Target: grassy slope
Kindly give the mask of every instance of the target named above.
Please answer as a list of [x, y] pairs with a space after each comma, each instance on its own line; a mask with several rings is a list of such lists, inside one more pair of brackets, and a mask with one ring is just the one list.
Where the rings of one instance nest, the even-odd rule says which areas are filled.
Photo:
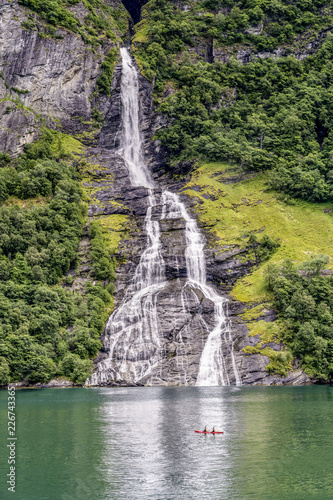
[[[85, 192], [86, 196], [86, 201], [91, 204], [101, 204], [94, 194], [99, 191], [108, 190], [113, 181], [112, 174], [105, 173], [101, 182], [100, 176], [95, 174], [96, 171], [107, 171], [107, 168], [99, 164], [92, 162], [85, 158], [87, 153], [86, 147], [77, 139], [66, 134], [58, 133], [63, 153], [75, 161], [79, 163], [78, 169], [81, 176], [81, 185]], [[120, 214], [111, 214], [109, 215], [102, 215], [98, 217], [94, 217], [100, 224], [106, 236], [110, 250], [113, 254], [117, 253], [121, 241], [128, 232], [123, 228], [129, 228], [129, 216]], [[59, 141], [55, 140], [53, 146], [55, 149]]]
[[[113, 181], [113, 177], [112, 174], [105, 173], [100, 181], [100, 177], [95, 175], [95, 171], [107, 171], [107, 168], [95, 163], [83, 160], [79, 168], [82, 176], [82, 185], [91, 203], [98, 205], [102, 203], [97, 199], [96, 194], [98, 191], [108, 190]], [[100, 224], [105, 232], [112, 253], [116, 254], [120, 243], [124, 237], [128, 234], [129, 220], [129, 216], [122, 214], [111, 214], [107, 215], [102, 215], [93, 218], [100, 223]], [[115, 204], [118, 202], [112, 202]]]
[[[297, 201], [293, 206], [278, 199], [277, 193], [267, 190], [266, 174], [249, 175], [239, 182], [226, 184], [224, 180], [241, 174], [235, 166], [219, 163], [211, 163], [199, 167], [192, 175], [191, 180], [184, 189], [186, 193], [201, 200], [197, 207], [199, 222], [208, 226], [213, 235], [217, 237], [221, 251], [225, 251], [222, 245], [244, 247], [245, 243], [243, 236], [251, 231], [258, 232], [280, 240], [281, 246], [269, 261], [279, 263], [288, 258], [298, 262], [306, 261], [311, 255], [326, 254], [333, 258], [333, 219], [332, 212], [325, 213], [331, 204], [316, 204]], [[256, 320], [261, 314], [264, 308], [270, 308], [272, 297], [267, 289], [265, 281], [265, 270], [268, 265], [265, 261], [249, 275], [237, 281], [230, 294], [235, 298], [247, 304], [248, 310], [243, 314], [243, 318], [248, 324], [251, 336], [260, 333], [263, 343], [279, 338], [279, 331], [284, 327], [282, 323], [268, 323]], [[332, 259], [328, 267], [333, 268]], [[208, 193], [212, 199], [206, 199]], [[198, 185], [201, 191], [196, 191]]]

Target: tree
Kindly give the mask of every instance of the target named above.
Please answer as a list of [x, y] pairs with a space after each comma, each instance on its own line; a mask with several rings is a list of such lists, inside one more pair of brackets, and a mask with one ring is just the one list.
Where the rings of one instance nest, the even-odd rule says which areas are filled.
[[9, 365], [6, 359], [2, 356], [0, 358], [0, 386], [2, 386], [7, 385], [10, 381], [10, 370]]

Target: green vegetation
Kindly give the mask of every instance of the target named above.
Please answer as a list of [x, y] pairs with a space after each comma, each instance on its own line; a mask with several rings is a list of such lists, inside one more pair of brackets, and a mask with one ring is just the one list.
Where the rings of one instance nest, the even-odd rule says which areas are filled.
[[103, 121], [103, 113], [98, 110], [97, 107], [94, 107], [92, 110], [92, 119], [96, 121], [98, 123], [102, 123]]
[[26, 94], [30, 92], [28, 90], [24, 90], [16, 88], [17, 87], [12, 87], [12, 90], [16, 92], [18, 94]]
[[322, 380], [330, 380], [333, 376], [333, 279], [332, 275], [322, 277], [321, 273], [328, 261], [328, 256], [314, 257], [297, 268], [291, 261], [285, 261], [282, 266], [270, 265], [267, 274], [268, 285], [274, 296], [274, 305], [285, 321], [286, 329], [283, 335], [283, 340], [290, 348], [295, 356], [299, 357], [302, 364], [310, 375]]
[[266, 367], [266, 371], [273, 374], [278, 374], [282, 376], [287, 376], [288, 372], [292, 370], [292, 363], [293, 357], [292, 353], [288, 350], [276, 351], [268, 347], [262, 348], [262, 344], [260, 342], [255, 346], [248, 346], [242, 349], [244, 353], [249, 355], [254, 354], [258, 354], [268, 356], [270, 361]]
[[[282, 45], [295, 44], [299, 43], [298, 35], [312, 34], [331, 26], [333, 19], [330, 2], [326, 0], [276, 0], [272, 1], [260, 0], [204, 0], [191, 3], [184, 0], [177, 2], [172, 2], [165, 0], [154, 0], [149, 2], [145, 10], [148, 21], [148, 35], [152, 35], [154, 41], [171, 51], [184, 49], [187, 45], [194, 46], [198, 40], [205, 40], [219, 47], [234, 47], [241, 44], [246, 47], [251, 47], [261, 50], [272, 50]], [[186, 9], [180, 9], [181, 4], [186, 5]]]
[[[47, 3], [43, 0], [21, 0], [20, 3], [25, 6], [38, 13], [38, 15], [52, 25], [64, 27], [69, 29], [72, 31], [78, 31], [81, 23], [70, 11], [66, 9], [66, 4], [61, 0], [49, 0]], [[74, 4], [79, 2], [73, 1]]]
[[[313, 203], [297, 200], [292, 203], [267, 187], [268, 172], [260, 173], [244, 173], [242, 168], [225, 163], [209, 163], [195, 167], [190, 180], [184, 187], [184, 192], [196, 201], [196, 209], [201, 226], [206, 227], [212, 236], [209, 242], [219, 252], [223, 253], [234, 247], [248, 250], [244, 258], [248, 255], [255, 264], [255, 256], [250, 240], [255, 235], [260, 243], [267, 237], [279, 244], [269, 256], [271, 262], [277, 263], [289, 259], [299, 263], [308, 260], [309, 255], [326, 254], [333, 258], [332, 242], [333, 220], [330, 203]], [[233, 290], [235, 298], [247, 303], [263, 302], [270, 299], [272, 295], [267, 288], [263, 273], [268, 264], [264, 261], [260, 266], [254, 269], [253, 273], [237, 283]], [[332, 268], [333, 261], [328, 266]]]
[[[287, 41], [291, 43], [300, 32], [311, 27], [311, 37], [317, 30], [330, 25], [331, 14], [322, 15], [324, 2], [270, 2], [252, 1], [198, 2], [188, 11], [181, 11], [174, 3], [163, 0], [153, 0], [149, 5], [145, 20], [138, 29], [138, 34], [143, 30], [145, 36], [140, 44], [135, 38], [136, 55], [145, 74], [155, 81], [155, 97], [160, 103], [160, 109], [169, 119], [169, 125], [156, 134], [173, 154], [174, 163], [197, 159], [235, 162], [247, 170], [271, 170], [270, 186], [291, 196], [313, 201], [331, 200], [333, 196], [331, 119], [332, 113], [332, 100], [333, 36], [327, 32], [317, 53], [301, 60], [286, 54], [277, 59], [271, 58], [261, 59], [253, 57], [249, 64], [242, 64], [231, 52], [228, 64], [220, 62], [207, 62], [206, 54], [210, 44], [219, 44], [237, 50], [237, 45], [246, 39], [254, 53], [258, 47], [268, 49], [262, 40], [268, 40], [269, 49]], [[255, 35], [245, 32], [256, 21], [264, 20], [264, 34]], [[193, 47], [203, 45], [201, 58], [194, 52]], [[225, 15], [218, 11], [222, 6], [226, 11]]]
[[90, 233], [89, 233], [91, 244], [91, 254], [93, 265], [93, 272], [96, 278], [100, 280], [114, 280], [115, 276], [114, 273], [116, 265], [115, 259], [112, 255], [108, 242], [108, 239], [105, 235], [103, 229], [99, 221], [93, 221], [90, 225]]
[[[267, 188], [268, 173], [245, 174], [240, 167], [221, 163], [212, 163], [195, 168], [191, 180], [185, 187], [184, 192], [197, 201], [196, 208], [200, 224], [208, 229], [211, 236], [208, 241], [221, 254], [238, 249], [245, 252], [239, 254], [238, 259], [245, 262], [251, 261], [253, 266], [251, 273], [236, 282], [231, 291], [232, 296], [246, 304], [248, 308], [242, 316], [249, 329], [249, 336], [260, 335], [260, 342], [254, 347], [245, 349], [246, 354], [260, 353], [269, 357], [268, 370], [283, 375], [290, 369], [290, 352], [301, 357], [303, 366], [312, 368], [311, 374], [322, 377], [329, 376], [327, 371], [319, 370], [319, 366], [307, 364], [289, 339], [292, 331], [281, 308], [277, 304], [275, 293], [267, 280], [267, 270], [287, 260], [296, 262], [295, 266], [304, 269], [311, 255], [329, 254], [330, 260], [326, 265], [332, 270], [333, 258], [332, 241], [333, 221], [330, 204], [317, 204], [297, 200], [292, 204]], [[254, 235], [260, 241], [271, 241], [279, 243], [269, 255], [264, 255], [264, 259], [256, 258], [254, 251], [260, 251], [260, 246], [253, 248]], [[262, 345], [271, 342], [283, 340], [289, 347], [289, 355], [286, 350], [278, 353]], [[261, 318], [265, 311], [274, 306], [278, 313], [278, 320], [274, 322], [267, 322]], [[332, 280], [320, 275], [320, 281]]]
[[[20, 0], [21, 4], [35, 12], [47, 23], [45, 31], [40, 31], [38, 35], [41, 37], [46, 37], [63, 38], [56, 34], [55, 27], [65, 28], [73, 32], [80, 34], [83, 40], [93, 46], [100, 45], [104, 45], [106, 39], [116, 42], [119, 37], [125, 34], [128, 26], [128, 14], [120, 2], [119, 7], [115, 9], [109, 6], [101, 0], [84, 0], [83, 3], [88, 12], [82, 23], [70, 8], [80, 3], [80, 0]], [[22, 24], [24, 29], [31, 30], [35, 29], [36, 25], [34, 19], [30, 18]]]
[[[83, 296], [59, 286], [59, 282], [71, 267], [75, 265], [77, 257], [77, 249], [86, 217], [86, 206], [78, 175], [68, 158], [70, 152], [82, 150], [79, 142], [71, 137], [46, 129], [39, 141], [25, 146], [25, 152], [13, 163], [7, 155], [0, 154], [0, 189], [2, 205], [0, 209], [1, 230], [0, 251], [0, 384], [23, 380], [33, 383], [46, 382], [54, 376], [65, 376], [77, 383], [83, 383], [92, 370], [92, 360], [101, 345], [99, 337], [105, 323], [107, 311], [112, 303], [113, 282], [115, 263], [107, 249], [101, 232], [94, 225], [91, 229], [92, 238], [93, 274], [97, 281], [95, 285], [87, 282]], [[111, 283], [105, 286], [99, 280], [107, 281]], [[110, 257], [110, 262], [105, 263], [105, 257]]]
[[102, 72], [101, 76], [97, 79], [97, 86], [100, 92], [105, 93], [108, 97], [110, 94], [111, 86], [113, 74], [115, 64], [118, 53], [118, 49], [113, 48], [109, 51], [102, 64]]

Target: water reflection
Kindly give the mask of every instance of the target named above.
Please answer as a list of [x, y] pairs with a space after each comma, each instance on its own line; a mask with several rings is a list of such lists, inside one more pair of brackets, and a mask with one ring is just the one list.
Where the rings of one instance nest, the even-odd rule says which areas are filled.
[[[323, 432], [313, 432], [319, 421], [327, 429], [329, 423], [328, 402], [332, 396], [332, 390], [324, 388], [174, 388], [127, 389], [125, 394], [120, 389], [103, 390], [103, 395], [108, 401], [100, 410], [107, 429], [107, 445], [104, 459], [108, 464], [107, 484], [118, 487], [106, 498], [127, 499], [194, 499], [269, 498], [273, 499], [310, 498], [312, 493], [318, 495], [318, 488], [328, 491], [332, 487], [330, 478], [321, 479], [319, 473], [315, 480], [312, 473], [324, 468], [313, 463], [316, 456], [325, 456], [326, 468], [333, 457], [332, 451]], [[201, 429], [206, 425], [225, 430], [224, 436], [196, 435], [193, 429]], [[119, 439], [119, 428], [127, 430]], [[116, 462], [119, 470], [113, 470]], [[324, 448], [317, 447], [319, 442]]]
[[[18, 442], [18, 477], [16, 498], [24, 500], [184, 500], [264, 499], [281, 500], [328, 499], [333, 497], [331, 466], [333, 455], [331, 424], [331, 411], [333, 391], [331, 387], [238, 388], [232, 387], [147, 388], [17, 391]], [[207, 425], [224, 430], [224, 436], [200, 435], [192, 432]], [[0, 422], [6, 421], [6, 391], [0, 393]], [[6, 449], [0, 446], [0, 466], [2, 479], [6, 473]], [[0, 498], [9, 499], [4, 480], [0, 485]], [[0, 425], [1, 443], [5, 443], [6, 437]]]
[[[110, 486], [117, 484], [117, 499], [138, 498], [136, 499], [177, 498], [226, 498], [233, 486], [229, 471], [231, 467], [230, 450], [223, 435], [196, 435], [193, 430], [215, 425], [220, 430], [228, 427], [228, 419], [224, 401], [219, 390], [217, 393], [215, 388], [171, 388], [127, 389], [125, 394], [118, 389], [102, 390], [107, 401], [100, 410], [101, 419], [106, 427], [106, 439], [108, 443], [104, 460], [108, 465], [108, 482]], [[232, 417], [233, 425], [237, 427], [237, 417], [235, 413]], [[133, 485], [135, 485], [135, 497], [133, 495]], [[113, 469], [117, 463], [117, 470]]]

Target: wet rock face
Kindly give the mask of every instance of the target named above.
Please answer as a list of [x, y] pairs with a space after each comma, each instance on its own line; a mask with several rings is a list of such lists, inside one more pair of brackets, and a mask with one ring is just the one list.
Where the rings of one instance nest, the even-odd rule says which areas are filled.
[[43, 24], [39, 24], [35, 30], [24, 29], [22, 25], [28, 18], [29, 11], [20, 7], [16, 1], [3, 0], [0, 5], [0, 72], [3, 76], [0, 80], [0, 99], [7, 99], [0, 103], [0, 139], [1, 149], [16, 154], [20, 153], [24, 144], [35, 139], [37, 135], [41, 117], [53, 128], [60, 122], [64, 130], [79, 132], [85, 130], [81, 122], [90, 119], [92, 106], [89, 98], [95, 89], [96, 82], [104, 56], [111, 47], [111, 43], [106, 43], [104, 47], [97, 47], [94, 55], [90, 47], [84, 43], [80, 36], [65, 30], [56, 29], [57, 38], [38, 36]]
[[[125, 367], [122, 367], [123, 380], [118, 372], [114, 371], [114, 363], [120, 362], [124, 353], [120, 344], [113, 356], [113, 364], [106, 358], [99, 364], [93, 384], [104, 385], [121, 385], [128, 382], [128, 374], [136, 369], [136, 363], [141, 370], [143, 361], [154, 356], [158, 360], [149, 372], [138, 380], [139, 385], [195, 385], [202, 351], [206, 342], [214, 312], [214, 304], [200, 296], [200, 290], [186, 286], [185, 280], [177, 279], [178, 280], [167, 281], [155, 298], [157, 302], [157, 310], [159, 322], [160, 340], [160, 345], [145, 342], [142, 346], [141, 356], [131, 357], [127, 352]], [[108, 355], [112, 339], [105, 335], [104, 341], [105, 351]]]
[[120, 93], [121, 71], [121, 65], [119, 63], [115, 65], [112, 82], [110, 99], [104, 102], [104, 119], [102, 128], [99, 139], [99, 143], [100, 147], [116, 151], [120, 145], [121, 119], [121, 98]]
[[[102, 60], [110, 48], [107, 44], [94, 55], [78, 36], [65, 30], [56, 30], [61, 39], [38, 37], [38, 31], [26, 31], [21, 25], [27, 18], [27, 12], [15, 1], [3, 0], [0, 6], [0, 74], [0, 136], [0, 150], [18, 154], [22, 151], [24, 144], [37, 138], [41, 122], [55, 128], [55, 118], [67, 132], [80, 132], [85, 129], [81, 121], [91, 119], [91, 108], [96, 104], [88, 99], [94, 91]], [[214, 304], [197, 289], [186, 285], [187, 272], [185, 258], [185, 223], [184, 219], [161, 220], [161, 206], [158, 202], [154, 209], [153, 218], [160, 221], [161, 251], [165, 266], [165, 283], [157, 296], [157, 307], [162, 344], [158, 369], [139, 382], [154, 385], [192, 385], [196, 382], [201, 354], [214, 319]], [[125, 214], [130, 216], [131, 223], [128, 237], [124, 237], [119, 248], [117, 275], [115, 298], [116, 308], [121, 304], [147, 242], [143, 230], [148, 204], [147, 189], [131, 187], [127, 168], [118, 153], [121, 124], [121, 107], [120, 90], [121, 66], [116, 64], [110, 99], [101, 98], [98, 104], [105, 117], [96, 148], [88, 148], [88, 154], [94, 163], [104, 167], [95, 171], [96, 187], [100, 186], [89, 206], [89, 219], [98, 218], [110, 214]], [[155, 196], [159, 201], [162, 189], [179, 192], [183, 185], [182, 181], [174, 181], [167, 176], [167, 151], [152, 138], [156, 130], [165, 124], [163, 117], [156, 113], [152, 103], [150, 82], [139, 75], [141, 129], [145, 159], [156, 180]], [[235, 340], [236, 362], [244, 383], [251, 384], [261, 383], [266, 384], [279, 383], [283, 379], [268, 374], [264, 369], [269, 360], [259, 355], [247, 357], [241, 353], [241, 348], [257, 342], [248, 337], [246, 325], [239, 319], [243, 305], [230, 300], [228, 304], [233, 339]], [[219, 253], [207, 247], [205, 251], [208, 283], [226, 297], [234, 281], [249, 272], [252, 264], [243, 261], [237, 251]], [[105, 331], [103, 337], [103, 350], [95, 362], [107, 363], [110, 339]], [[81, 265], [82, 285], [90, 278], [89, 261]], [[112, 377], [112, 366], [105, 370], [106, 378], [97, 382], [107, 385]], [[298, 373], [289, 377], [290, 383], [305, 381], [304, 375]], [[183, 196], [182, 200], [190, 210], [192, 199]], [[81, 247], [84, 255], [87, 242], [84, 235]], [[146, 2], [127, 2], [136, 8]], [[202, 228], [203, 233], [208, 235], [210, 228]], [[77, 15], [84, 15], [81, 8]], [[117, 384], [122, 385], [123, 381], [118, 379]], [[15, 88], [27, 93], [18, 93]]]
[[[154, 192], [157, 202], [152, 212], [152, 220], [158, 221], [161, 234], [161, 253], [165, 268], [165, 282], [156, 296], [161, 346], [147, 345], [142, 350], [142, 358], [149, 353], [159, 360], [152, 372], [139, 379], [139, 385], [194, 385], [197, 379], [201, 355], [209, 333], [214, 325], [214, 303], [203, 296], [200, 290], [186, 285], [187, 272], [185, 254], [186, 243], [184, 218], [162, 219], [161, 192], [165, 189], [174, 192], [180, 192], [184, 183], [180, 181], [175, 182], [165, 174], [166, 154], [152, 138], [161, 121], [161, 117], [154, 112], [151, 96], [151, 86], [145, 78], [140, 77], [140, 101], [141, 131], [146, 162], [154, 173], [156, 184]], [[110, 102], [106, 104], [106, 119], [100, 135], [100, 146], [95, 150], [97, 162], [108, 166], [108, 173], [112, 174], [113, 180], [108, 188], [94, 194], [99, 201], [97, 205], [90, 205], [89, 212], [90, 217], [101, 216], [111, 213], [125, 213], [129, 215], [134, 227], [128, 238], [124, 238], [119, 250], [118, 260], [125, 262], [118, 266], [115, 297], [115, 308], [120, 306], [147, 244], [143, 228], [149, 203], [147, 189], [131, 187], [127, 169], [117, 152], [121, 128], [121, 106], [120, 91], [121, 67], [116, 65]], [[234, 346], [236, 364], [244, 384], [261, 384], [304, 383], [309, 379], [297, 370], [286, 378], [269, 374], [265, 368], [270, 360], [266, 356], [256, 355], [249, 356], [242, 352], [242, 347], [258, 344], [259, 338], [248, 337], [248, 330], [240, 317], [245, 305], [230, 299], [226, 304]], [[244, 259], [244, 250], [233, 248], [217, 251], [212, 244], [205, 246], [207, 282], [227, 299], [230, 290], [237, 279], [249, 273], [254, 263]], [[102, 337], [103, 350], [96, 362], [97, 367], [95, 383], [99, 385], [128, 385], [128, 381], [116, 375], [108, 356], [112, 340], [106, 328]], [[195, 210], [191, 211], [192, 199], [181, 194], [181, 198], [195, 218]], [[226, 356], [226, 363], [231, 364], [227, 345], [223, 344]], [[203, 234], [209, 239], [209, 228], [201, 227]], [[120, 345], [116, 355], [120, 360], [123, 353]], [[273, 311], [264, 319], [271, 321], [274, 315]], [[281, 347], [274, 343], [273, 349], [277, 350]], [[130, 363], [135, 365], [133, 358]]]

